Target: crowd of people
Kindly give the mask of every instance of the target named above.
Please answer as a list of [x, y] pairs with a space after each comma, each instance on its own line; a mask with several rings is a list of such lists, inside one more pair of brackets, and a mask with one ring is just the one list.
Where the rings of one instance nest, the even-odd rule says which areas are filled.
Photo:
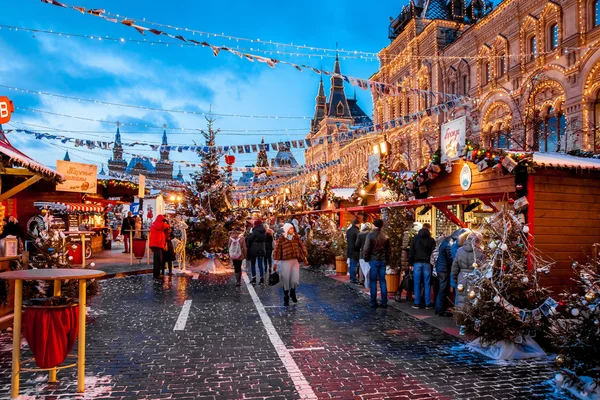
[[[481, 233], [467, 229], [460, 229], [449, 235], [441, 237], [436, 241], [431, 234], [431, 225], [415, 223], [414, 231], [405, 233], [413, 236], [405, 250], [408, 268], [404, 273], [404, 279], [395, 298], [400, 299], [401, 292], [406, 291], [406, 299], [413, 302], [412, 307], [416, 309], [435, 309], [435, 315], [448, 317], [453, 315], [448, 312], [451, 304], [460, 308], [464, 303], [464, 293], [458, 290], [458, 286], [465, 283], [466, 275], [472, 272], [474, 263], [482, 264], [484, 256], [480, 247], [483, 241]], [[348, 267], [351, 283], [364, 286], [370, 290], [370, 307], [387, 307], [388, 294], [385, 277], [390, 261], [390, 240], [382, 230], [384, 222], [378, 218], [371, 224], [367, 222], [361, 224], [356, 218], [346, 231]], [[379, 282], [380, 302], [377, 302], [377, 282]]]

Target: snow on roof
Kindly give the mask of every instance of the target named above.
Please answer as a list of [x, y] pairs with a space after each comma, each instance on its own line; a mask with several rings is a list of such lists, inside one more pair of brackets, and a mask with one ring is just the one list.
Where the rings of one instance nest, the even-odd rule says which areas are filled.
[[333, 188], [329, 190], [333, 193], [334, 196], [347, 200], [350, 199], [353, 193], [355, 192], [356, 188]]
[[591, 169], [600, 169], [600, 159], [573, 156], [560, 153], [545, 153], [537, 152], [533, 154], [533, 161], [539, 166], [545, 167], [566, 168]]
[[39, 163], [12, 146], [6, 137], [0, 137], [0, 153], [1, 153], [9, 158], [11, 162], [30, 171], [39, 173], [54, 180], [61, 181], [61, 182], [66, 178], [62, 175], [54, 170]]

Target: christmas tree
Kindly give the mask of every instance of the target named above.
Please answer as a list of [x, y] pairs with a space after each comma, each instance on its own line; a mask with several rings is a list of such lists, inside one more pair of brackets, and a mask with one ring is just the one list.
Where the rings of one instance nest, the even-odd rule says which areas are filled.
[[335, 263], [335, 257], [338, 255], [345, 257], [345, 240], [344, 233], [337, 226], [334, 220], [322, 214], [319, 218], [315, 219], [307, 239], [306, 246], [308, 254], [308, 261], [310, 266], [317, 267]]
[[561, 294], [560, 308], [562, 312], [553, 314], [551, 321], [551, 336], [553, 343], [559, 351], [555, 361], [561, 370], [555, 375], [555, 381], [558, 386], [568, 390], [578, 397], [596, 399], [600, 398], [600, 279], [600, 263], [592, 261], [584, 266], [574, 262], [573, 266], [576, 275], [577, 291], [573, 293], [567, 292]]
[[410, 212], [405, 208], [396, 207], [394, 208], [386, 208], [382, 210], [382, 216], [385, 222], [383, 230], [388, 236], [390, 240], [391, 253], [390, 262], [390, 266], [395, 272], [399, 272], [402, 268], [402, 263], [407, 261], [405, 249], [406, 249], [408, 240], [407, 239], [407, 232], [411, 231], [412, 226], [414, 222], [414, 214]]
[[198, 150], [202, 162], [200, 170], [192, 174], [192, 181], [184, 190], [184, 206], [185, 212], [189, 219], [187, 234], [187, 254], [192, 260], [199, 259], [217, 254], [221, 254], [226, 250], [229, 230], [234, 221], [230, 221], [231, 211], [231, 183], [219, 165], [222, 154], [215, 147], [216, 136], [220, 131], [213, 128], [214, 118], [207, 117], [207, 130], [202, 130], [201, 133], [205, 140], [204, 150]]
[[522, 222], [522, 215], [511, 209], [502, 208], [502, 210], [490, 217], [480, 229], [490, 241], [482, 250], [485, 255], [485, 261], [478, 264], [475, 260], [471, 266], [473, 272], [467, 276], [466, 283], [459, 283], [457, 290], [467, 297], [464, 307], [458, 308], [455, 317], [458, 323], [464, 327], [465, 333], [478, 337], [473, 346], [480, 344], [484, 347], [497, 344], [504, 345], [531, 343], [531, 338], [541, 328], [543, 317], [549, 315], [556, 304], [547, 294], [547, 290], [539, 285], [537, 273], [547, 273], [551, 264], [536, 254], [529, 241], [529, 227]]

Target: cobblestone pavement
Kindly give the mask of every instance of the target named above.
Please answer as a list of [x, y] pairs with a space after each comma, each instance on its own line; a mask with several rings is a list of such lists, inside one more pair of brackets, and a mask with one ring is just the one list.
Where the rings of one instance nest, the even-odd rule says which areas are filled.
[[[256, 286], [256, 292], [275, 330], [266, 328], [247, 288], [235, 289], [232, 275], [200, 275], [198, 279], [174, 277], [155, 284], [148, 274], [101, 281], [102, 293], [90, 302], [87, 336], [86, 398], [209, 399], [237, 399], [246, 398], [297, 399], [302, 397], [294, 383], [302, 375], [318, 398], [361, 399], [515, 399], [556, 398], [551, 387], [544, 382], [552, 376], [552, 366], [548, 361], [494, 362], [465, 350], [457, 339], [425, 323], [394, 309], [370, 309], [367, 299], [340, 283], [310, 271], [302, 271], [298, 305], [283, 309], [281, 287]], [[84, 397], [76, 395], [75, 370], [59, 371], [59, 384], [46, 384], [46, 374], [22, 373], [22, 398], [66, 399]], [[11, 334], [5, 334], [0, 337], [0, 396], [9, 393]], [[278, 335], [300, 371], [290, 374], [286, 368], [289, 362], [273, 344], [268, 333]], [[190, 312], [183, 330], [173, 331], [184, 305], [185, 300], [191, 300]], [[22, 357], [31, 356], [25, 346]]]

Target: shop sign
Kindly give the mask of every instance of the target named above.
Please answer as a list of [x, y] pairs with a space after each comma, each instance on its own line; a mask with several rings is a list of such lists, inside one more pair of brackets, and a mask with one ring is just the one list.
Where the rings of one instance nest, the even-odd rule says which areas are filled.
[[371, 155], [368, 157], [368, 178], [370, 182], [376, 181], [376, 177], [379, 171], [380, 162], [380, 153], [376, 153]]
[[14, 107], [12, 101], [8, 99], [8, 97], [4, 96], [0, 97], [0, 124], [4, 124], [9, 122], [10, 121], [12, 112], [14, 112]]
[[128, 211], [132, 212], [133, 215], [137, 215], [140, 214], [140, 203], [133, 203], [131, 204], [130, 205], [130, 210]]
[[470, 166], [466, 163], [465, 163], [462, 168], [460, 174], [460, 185], [462, 190], [465, 191], [469, 190], [471, 186], [472, 182], [472, 172]]
[[457, 119], [447, 122], [441, 126], [441, 141], [440, 145], [441, 149], [441, 161], [442, 163], [460, 158], [464, 153], [466, 138], [466, 115]]
[[57, 163], [57, 172], [65, 176], [65, 182], [56, 185], [56, 191], [63, 191], [83, 193], [97, 193], [97, 165], [87, 164], [58, 160]]

